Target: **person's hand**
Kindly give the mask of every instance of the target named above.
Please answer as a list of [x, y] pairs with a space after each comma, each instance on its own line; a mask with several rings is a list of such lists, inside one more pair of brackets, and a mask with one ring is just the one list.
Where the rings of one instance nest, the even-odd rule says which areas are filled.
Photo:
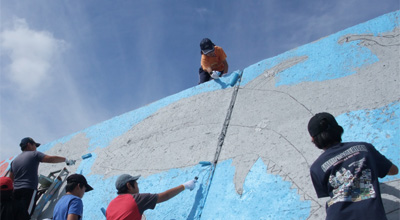
[[69, 159], [65, 158], [67, 159], [65, 161], [66, 165], [70, 166], [75, 164], [76, 160]]
[[184, 183], [183, 184], [183, 185], [185, 189], [189, 189], [191, 192], [195, 187], [195, 183], [198, 181], [194, 179], [189, 181], [188, 181]]
[[221, 73], [222, 72], [216, 71], [212, 71], [212, 73], [211, 77], [214, 79], [218, 79], [220, 77]]

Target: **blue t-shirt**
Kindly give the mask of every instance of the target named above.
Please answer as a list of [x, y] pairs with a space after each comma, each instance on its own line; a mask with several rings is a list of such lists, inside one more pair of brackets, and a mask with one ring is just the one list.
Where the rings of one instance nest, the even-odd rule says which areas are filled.
[[39, 164], [45, 156], [42, 152], [36, 151], [24, 151], [16, 157], [11, 163], [10, 167], [12, 172], [14, 176], [14, 189], [37, 189], [38, 183], [38, 170]]
[[352, 143], [341, 143], [327, 149], [312, 165], [310, 169], [312, 181], [318, 197], [332, 197], [326, 204], [327, 219], [375, 219], [384, 220], [386, 217], [381, 197], [380, 188], [378, 178], [382, 178], [387, 175], [392, 164], [388, 159], [377, 151], [372, 144], [361, 142], [354, 142]]
[[83, 209], [83, 205], [82, 200], [78, 197], [73, 195], [67, 194], [62, 197], [57, 203], [54, 209], [53, 214], [53, 220], [66, 220], [69, 214], [75, 214], [79, 216], [79, 219], [82, 219]]

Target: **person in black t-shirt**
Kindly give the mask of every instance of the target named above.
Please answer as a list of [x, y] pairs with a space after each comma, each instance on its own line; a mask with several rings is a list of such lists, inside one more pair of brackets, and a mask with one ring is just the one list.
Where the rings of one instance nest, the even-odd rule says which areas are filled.
[[0, 196], [1, 201], [0, 204], [1, 209], [0, 214], [0, 219], [9, 220], [14, 220], [29, 219], [29, 215], [26, 209], [22, 208], [24, 207], [19, 204], [19, 201], [14, 200], [12, 195], [13, 193], [13, 181], [8, 177], [0, 177], [0, 189], [1, 187]]
[[308, 124], [308, 130], [313, 142], [317, 148], [325, 150], [312, 165], [310, 169], [311, 178], [318, 197], [331, 197], [326, 204], [327, 219], [338, 219], [342, 220], [349, 219], [378, 219], [382, 220], [387, 219], [381, 197], [378, 178], [382, 178], [388, 175], [396, 175], [399, 168], [376, 150], [372, 144], [361, 142], [356, 142], [342, 143], [341, 137], [344, 131], [331, 114], [324, 112], [317, 114], [311, 118]]

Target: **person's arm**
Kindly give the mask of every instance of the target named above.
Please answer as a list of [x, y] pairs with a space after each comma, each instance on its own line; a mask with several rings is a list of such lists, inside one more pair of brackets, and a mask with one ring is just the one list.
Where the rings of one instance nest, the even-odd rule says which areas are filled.
[[224, 66], [223, 74], [227, 73], [228, 71], [229, 66], [228, 65], [226, 58], [223, 62]]
[[393, 163], [388, 173], [386, 174], [389, 175], [397, 175], [398, 173], [398, 167], [395, 165]]
[[66, 158], [64, 157], [57, 156], [53, 156], [45, 155], [42, 160], [41, 162], [50, 163], [58, 163], [65, 162], [66, 160]]
[[174, 188], [168, 190], [164, 192], [158, 194], [158, 196], [157, 203], [161, 203], [166, 201], [174, 197], [183, 191], [184, 191], [185, 187], [182, 185], [181, 185]]
[[67, 219], [68, 220], [79, 220], [79, 215], [73, 214], [68, 214]]
[[210, 67], [205, 67], [207, 68], [203, 69], [211, 75], [212, 73], [212, 68]]
[[174, 188], [168, 190], [162, 193], [158, 194], [157, 204], [168, 200], [174, 197], [186, 189], [193, 190], [197, 181], [197, 179], [193, 179], [186, 182], [181, 185]]
[[201, 58], [201, 68], [206, 72], [211, 75], [212, 73], [212, 69], [209, 63], [206, 59], [207, 59], [205, 55], [203, 54]]
[[13, 182], [14, 180], [14, 175], [12, 171], [9, 172], [9, 177], [10, 177]]

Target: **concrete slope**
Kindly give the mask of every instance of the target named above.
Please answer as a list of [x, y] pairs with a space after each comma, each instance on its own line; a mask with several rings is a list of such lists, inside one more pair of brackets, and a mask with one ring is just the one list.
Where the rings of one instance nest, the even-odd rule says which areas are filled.
[[[169, 201], [157, 205], [156, 209], [144, 212], [148, 219], [325, 219], [325, 199], [317, 199], [309, 174], [309, 167], [321, 153], [311, 142], [307, 129], [308, 120], [316, 113], [326, 111], [335, 115], [345, 131], [343, 141], [365, 141], [374, 144], [376, 148], [398, 166], [400, 165], [400, 133], [399, 129], [400, 103], [400, 63], [400, 32], [399, 21], [400, 11], [395, 11], [274, 57], [259, 62], [243, 70], [238, 70], [220, 79], [199, 85], [42, 146], [38, 149], [50, 155], [65, 155], [69, 158], [81, 158], [83, 154], [91, 153], [92, 157], [85, 160], [79, 159], [76, 165], [68, 168], [72, 172], [84, 174], [95, 190], [86, 194], [83, 199], [85, 219], [105, 219], [100, 209], [105, 208], [116, 195], [114, 184], [118, 175], [125, 173], [143, 175], [138, 184], [141, 192], [158, 193], [198, 176], [199, 182], [194, 191], [185, 191]], [[386, 212], [389, 219], [398, 219], [400, 203], [400, 175], [380, 179]], [[39, 172], [44, 175], [61, 168], [62, 164], [41, 164]], [[45, 210], [41, 218], [51, 216], [56, 197]], [[1, 163], [0, 174], [4, 173], [13, 157]], [[232, 86], [236, 75], [243, 76]], [[63, 195], [62, 189], [56, 196]], [[209, 161], [211, 165], [200, 162]]]

